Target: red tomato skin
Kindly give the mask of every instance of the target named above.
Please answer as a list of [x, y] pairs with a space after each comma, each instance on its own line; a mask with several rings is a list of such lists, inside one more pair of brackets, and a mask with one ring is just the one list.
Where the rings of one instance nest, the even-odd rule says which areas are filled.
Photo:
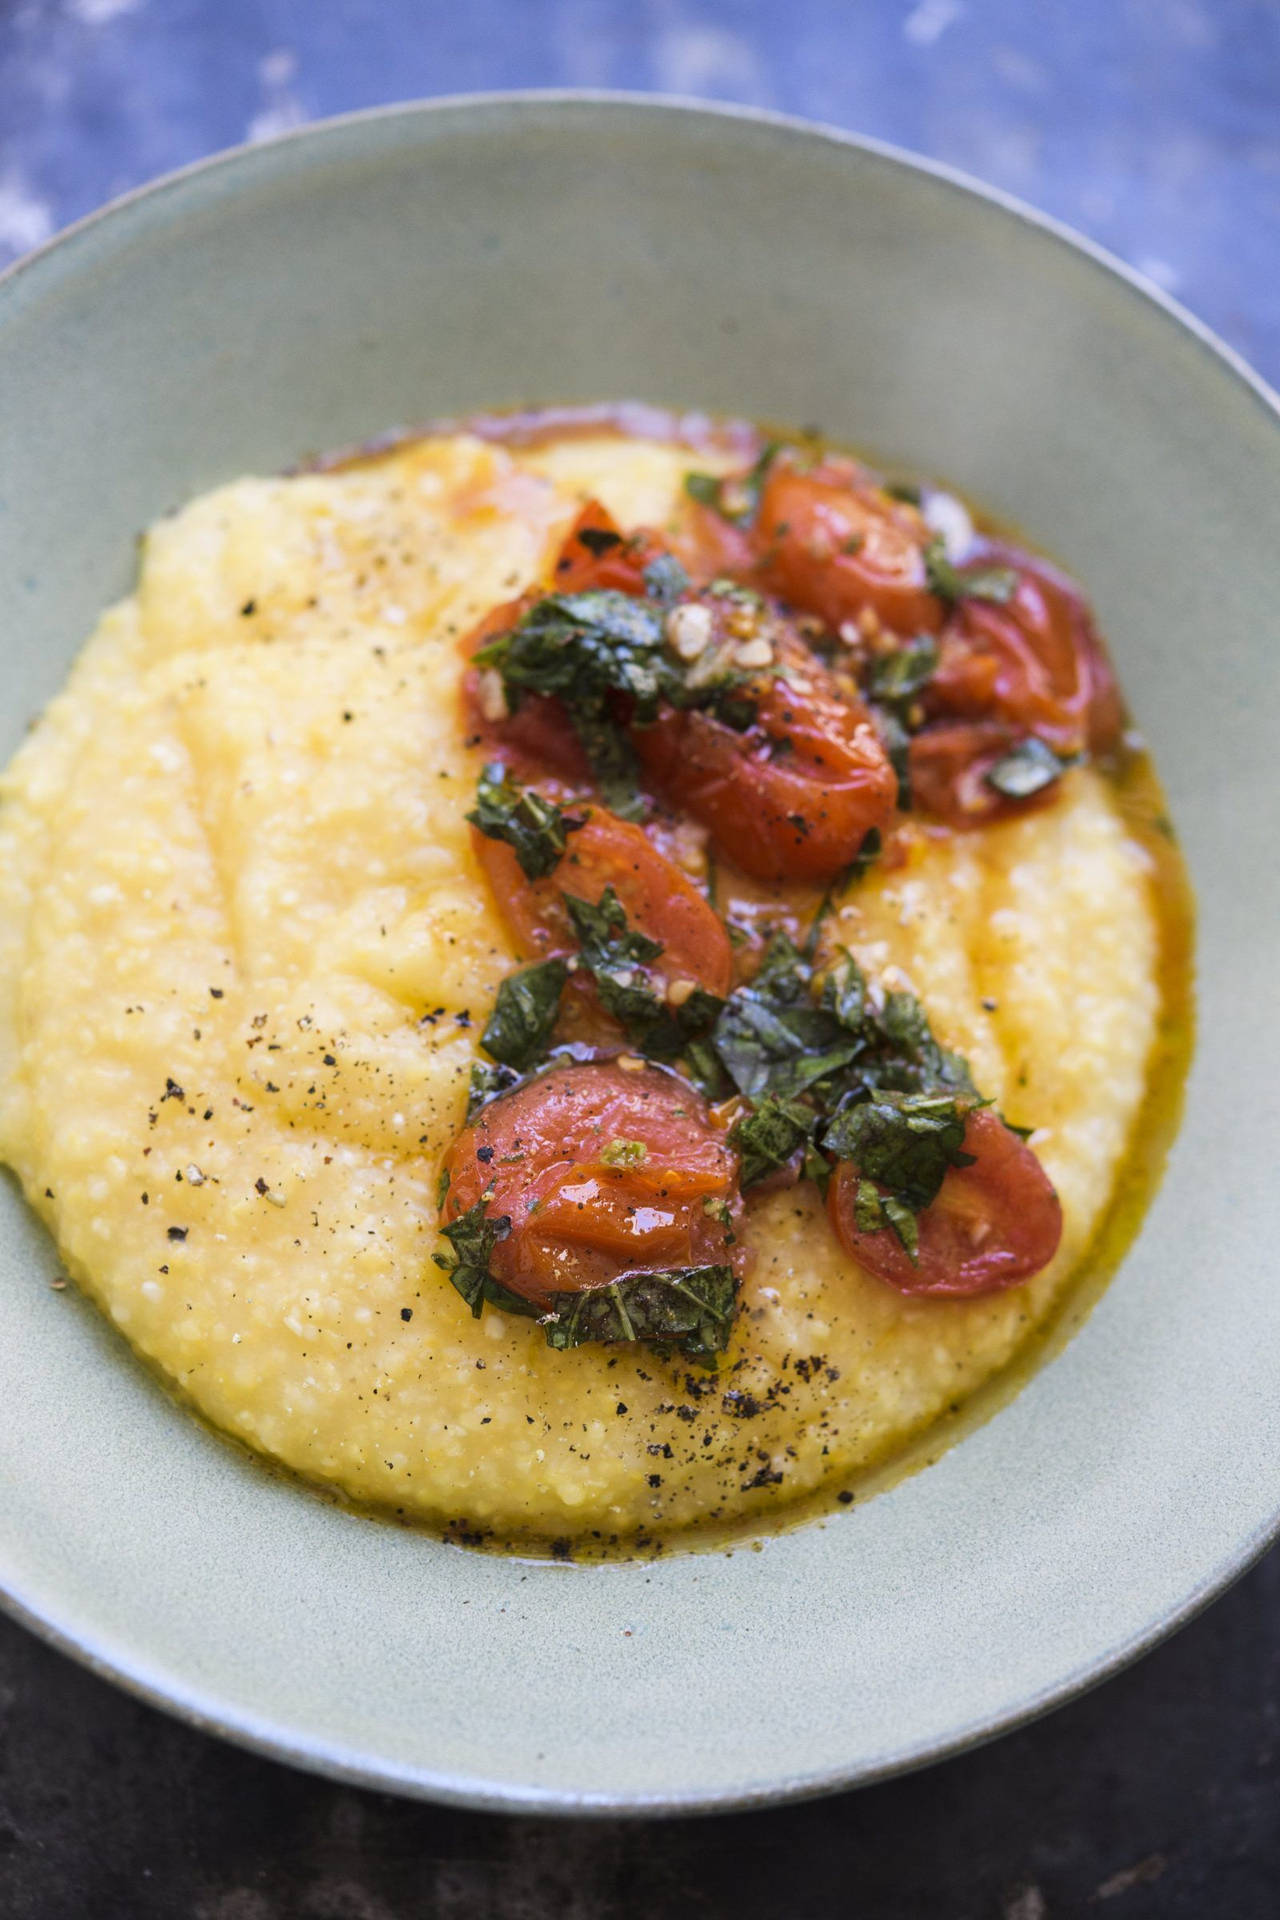
[[564, 892], [597, 904], [605, 888], [612, 885], [632, 927], [661, 943], [664, 950], [653, 965], [667, 980], [690, 979], [718, 996], [727, 994], [733, 982], [733, 950], [724, 924], [689, 878], [655, 847], [643, 829], [593, 805], [585, 825], [569, 833], [567, 853], [550, 875], [535, 882], [524, 875], [511, 847], [472, 830], [473, 845], [504, 918], [522, 954], [539, 959], [575, 952], [578, 944], [561, 897]]
[[1015, 728], [998, 721], [958, 720], [937, 722], [911, 738], [908, 754], [913, 809], [934, 816], [950, 827], [963, 830], [982, 826], [1047, 806], [1057, 797], [1057, 785], [1050, 785], [1031, 797], [1018, 799], [1003, 795], [986, 783], [985, 774], [1025, 736]]
[[726, 519], [713, 508], [691, 501], [684, 526], [672, 538], [672, 547], [696, 586], [720, 577], [731, 577], [743, 581], [754, 580], [756, 570], [756, 552], [750, 532]]
[[826, 462], [809, 472], [799, 472], [784, 459], [775, 464], [764, 486], [754, 536], [760, 578], [769, 591], [836, 628], [871, 608], [888, 628], [901, 633], [936, 632], [943, 623], [943, 605], [928, 588], [923, 549], [929, 534], [913, 511], [892, 501], [852, 462]]
[[718, 850], [753, 877], [771, 881], [802, 880], [820, 884], [834, 879], [854, 858], [869, 830], [886, 828], [896, 804], [897, 780], [864, 706], [839, 697], [821, 663], [797, 642], [784, 652], [792, 675], [761, 683], [756, 723], [741, 733], [706, 712], [665, 710], [653, 726], [633, 729], [632, 739], [645, 772], [667, 799], [708, 827]]
[[1063, 758], [1114, 750], [1124, 728], [1123, 708], [1110, 664], [1086, 602], [1071, 581], [1048, 563], [1004, 542], [984, 541], [974, 555], [974, 565], [1009, 567], [1019, 575], [1017, 589], [1008, 603], [963, 600], [950, 617], [942, 638], [939, 667], [920, 697], [929, 721], [912, 739], [909, 752], [913, 805], [955, 827], [974, 827], [1053, 803], [1060, 789], [1052, 785], [1022, 800], [1001, 796], [987, 785], [984, 777], [996, 761], [1030, 736], [1039, 737]]
[[[645, 569], [669, 551], [658, 535], [642, 528], [626, 536], [614, 518], [598, 500], [591, 499], [583, 507], [570, 530], [553, 565], [551, 591], [564, 594], [595, 590], [612, 590], [642, 597], [646, 592]], [[591, 534], [600, 537], [592, 545]]]
[[[918, 1217], [919, 1259], [915, 1266], [891, 1227], [868, 1234], [857, 1229], [854, 1205], [860, 1174], [850, 1162], [840, 1162], [834, 1171], [827, 1193], [828, 1216], [843, 1248], [872, 1275], [904, 1294], [943, 1298], [961, 1298], [1002, 1291], [1019, 1284], [1046, 1267], [1058, 1249], [1062, 1230], [1061, 1204], [1034, 1152], [990, 1110], [978, 1109], [969, 1115], [963, 1147], [976, 1157], [971, 1167], [949, 1169], [937, 1200]], [[974, 1238], [978, 1223], [989, 1230]]]
[[[695, 1088], [675, 1073], [649, 1065], [632, 1072], [609, 1060], [556, 1067], [493, 1102], [454, 1141], [443, 1163], [450, 1176], [442, 1217], [448, 1225], [491, 1190], [488, 1217], [509, 1217], [512, 1231], [493, 1250], [493, 1272], [503, 1284], [533, 1304], [548, 1305], [552, 1294], [605, 1285], [627, 1272], [727, 1263], [740, 1270], [745, 1254], [734, 1229], [742, 1214], [737, 1185], [738, 1159]], [[601, 1156], [611, 1140], [639, 1141], [649, 1152], [641, 1167], [613, 1167]]]
[[923, 694], [926, 711], [945, 716], [999, 721], [1017, 730], [1019, 737], [1035, 734], [1063, 756], [1112, 747], [1123, 723], [1115, 681], [1085, 600], [1071, 581], [1048, 563], [1004, 542], [986, 541], [975, 551], [974, 565], [1008, 567], [1019, 576], [1016, 591], [1008, 602], [963, 599], [951, 616], [944, 633], [939, 668]]

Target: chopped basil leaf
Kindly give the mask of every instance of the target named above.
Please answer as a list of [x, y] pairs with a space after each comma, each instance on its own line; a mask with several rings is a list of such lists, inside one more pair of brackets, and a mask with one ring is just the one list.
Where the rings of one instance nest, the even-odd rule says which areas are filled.
[[638, 789], [638, 764], [627, 734], [606, 715], [591, 715], [576, 711], [571, 713], [574, 729], [585, 754], [604, 803], [619, 818], [630, 821], [643, 820], [648, 807]]
[[874, 1181], [917, 1211], [929, 1205], [937, 1196], [948, 1168], [973, 1164], [973, 1157], [962, 1150], [970, 1102], [944, 1093], [922, 1094], [884, 1091], [867, 1100], [841, 1109], [826, 1129], [822, 1147], [836, 1158], [853, 1162], [864, 1179]]
[[920, 725], [922, 714], [915, 702], [938, 668], [939, 648], [935, 638], [918, 634], [890, 653], [878, 656], [871, 663], [866, 690], [881, 739], [898, 779], [898, 807], [905, 812], [911, 805], [909, 758], [911, 733]]
[[524, 693], [557, 696], [566, 707], [608, 806], [630, 819], [643, 811], [635, 791], [635, 764], [629, 741], [608, 708], [612, 695], [625, 694], [633, 702], [633, 719], [642, 724], [656, 718], [660, 698], [677, 680], [675, 665], [665, 650], [664, 609], [654, 602], [614, 590], [593, 590], [575, 594], [549, 595], [534, 604], [512, 630], [495, 638], [475, 654], [476, 664], [499, 670], [510, 708], [515, 711]]
[[737, 1280], [728, 1264], [624, 1275], [607, 1286], [553, 1296], [554, 1319], [544, 1321], [547, 1344], [562, 1351], [590, 1342], [638, 1342], [678, 1350], [690, 1358], [712, 1362], [727, 1347], [736, 1310]]
[[450, 1185], [450, 1173], [448, 1167], [442, 1167], [438, 1178], [436, 1196], [436, 1202], [437, 1210], [442, 1209], [446, 1201]]
[[702, 472], [692, 471], [687, 473], [684, 478], [684, 487], [687, 494], [698, 503], [714, 510], [719, 511], [721, 489], [723, 484], [719, 477]]
[[984, 775], [986, 783], [1001, 795], [1011, 799], [1030, 798], [1058, 780], [1070, 763], [1058, 757], [1045, 742], [1033, 735], [1023, 740], [989, 768]]
[[883, 1194], [869, 1181], [861, 1179], [856, 1190], [854, 1211], [856, 1225], [860, 1232], [873, 1233], [889, 1227], [893, 1229], [914, 1264], [918, 1263], [918, 1228], [916, 1215], [910, 1208], [890, 1194]]
[[740, 1185], [743, 1192], [786, 1165], [796, 1153], [811, 1141], [818, 1119], [817, 1111], [802, 1102], [769, 1095], [737, 1122], [728, 1137], [741, 1156]]
[[734, 1083], [730, 1079], [710, 1038], [705, 1036], [693, 1039], [686, 1044], [683, 1055], [683, 1064], [693, 1082], [709, 1102], [715, 1103], [730, 1097], [735, 1091]]
[[769, 1093], [792, 1099], [849, 1064], [863, 1047], [859, 1036], [846, 1030], [832, 1013], [814, 1004], [809, 991], [810, 969], [789, 939], [778, 933], [771, 941], [756, 979], [730, 995], [711, 1035], [716, 1049], [737, 1090], [754, 1101]]
[[562, 896], [579, 942], [582, 961], [593, 973], [629, 971], [658, 957], [664, 951], [661, 944], [629, 926], [625, 910], [612, 886], [606, 886], [596, 905], [566, 892]]
[[[755, 724], [759, 709], [758, 701], [743, 687], [758, 676], [738, 672], [725, 675], [719, 682], [710, 688], [707, 695], [697, 703], [734, 731], [744, 733]], [[777, 758], [791, 749], [790, 742], [775, 741], [770, 743], [772, 757]]]
[[890, 480], [884, 484], [883, 490], [889, 497], [898, 501], [917, 506], [922, 502], [922, 489], [918, 483], [899, 480]]
[[555, 694], [573, 706], [614, 691], [628, 691], [651, 718], [662, 688], [665, 664], [663, 612], [647, 600], [623, 592], [601, 589], [565, 595], [549, 595], [534, 603], [512, 630], [487, 643], [475, 656], [477, 665], [497, 667], [509, 692]]
[[479, 1112], [492, 1101], [518, 1084], [523, 1076], [509, 1066], [475, 1060], [472, 1065], [468, 1094], [466, 1121], [469, 1125]]
[[897, 805], [902, 812], [910, 810], [912, 802], [910, 775], [910, 732], [895, 709], [886, 705], [873, 705], [872, 714], [883, 745], [898, 780]]
[[879, 1191], [869, 1180], [860, 1180], [855, 1192], [854, 1214], [858, 1232], [871, 1233], [881, 1230], [886, 1222]]
[[759, 511], [760, 499], [769, 469], [781, 450], [780, 442], [768, 442], [746, 475], [721, 478], [701, 472], [687, 472], [684, 482], [685, 491], [700, 504], [709, 508], [734, 525], [745, 528], [752, 525]]
[[818, 1188], [822, 1198], [826, 1199], [828, 1188], [833, 1170], [830, 1164], [811, 1142], [805, 1147], [802, 1165], [803, 1176], [813, 1182]]
[[945, 541], [938, 535], [927, 544], [923, 555], [929, 589], [950, 605], [965, 599], [976, 599], [1003, 604], [1012, 598], [1018, 586], [1018, 575], [1014, 569], [1000, 566], [960, 570], [948, 557]]
[[586, 816], [571, 816], [532, 788], [519, 787], [500, 762], [485, 767], [477, 787], [477, 804], [465, 817], [485, 836], [511, 845], [524, 875], [534, 880], [547, 876], [557, 866], [567, 850], [567, 835], [585, 824]]
[[522, 1072], [533, 1066], [546, 1051], [557, 1018], [561, 995], [569, 972], [564, 960], [553, 959], [534, 964], [506, 977], [500, 985], [493, 1010], [481, 1036], [481, 1044], [494, 1060]]
[[913, 700], [936, 673], [939, 659], [939, 648], [936, 639], [929, 635], [919, 635], [909, 639], [893, 651], [876, 657], [872, 662], [868, 683], [868, 691], [871, 699], [896, 706]]
[[699, 986], [676, 1008], [665, 1003], [655, 989], [647, 972], [648, 964], [662, 954], [663, 946], [629, 925], [626, 914], [613, 888], [607, 887], [596, 905], [566, 893], [562, 896], [580, 944], [580, 962], [592, 975], [602, 1007], [618, 1021], [642, 1053], [657, 1059], [673, 1059], [683, 1052], [689, 1041], [706, 1032], [721, 1010], [722, 1001]]
[[670, 607], [689, 586], [689, 576], [674, 555], [664, 553], [657, 556], [644, 567], [643, 576], [646, 592], [649, 598], [665, 607]]
[[961, 1149], [966, 1116], [978, 1101], [966, 1061], [938, 1045], [921, 1004], [907, 991], [874, 995], [856, 959], [846, 951], [818, 983], [808, 955], [800, 953], [785, 935], [774, 935], [756, 979], [731, 995], [713, 1033], [714, 1052], [751, 1108], [730, 1135], [742, 1156], [741, 1184], [745, 1190], [801, 1151], [803, 1173], [826, 1192], [831, 1158], [853, 1160], [864, 1177], [863, 1213], [893, 1227], [908, 1250], [914, 1250], [914, 1211], [932, 1202], [948, 1165], [969, 1164]]
[[867, 1086], [909, 1093], [931, 1094], [946, 1090], [968, 1096], [971, 1101], [978, 1098], [967, 1062], [959, 1055], [939, 1046], [920, 1001], [906, 991], [886, 993], [881, 1013], [874, 1018], [868, 1059], [859, 1063], [859, 1074]]
[[724, 1000], [698, 985], [678, 1007], [660, 1004], [653, 1018], [635, 1024], [631, 1030], [633, 1038], [643, 1054], [656, 1059], [671, 1060], [687, 1052], [691, 1046], [704, 1038], [716, 1020], [724, 1004]]
[[504, 1287], [491, 1275], [490, 1264], [494, 1247], [510, 1234], [512, 1222], [508, 1215], [489, 1218], [487, 1193], [455, 1221], [441, 1229], [443, 1236], [450, 1242], [451, 1252], [436, 1251], [433, 1261], [443, 1269], [476, 1318], [480, 1318], [486, 1303], [527, 1316], [537, 1312], [534, 1308]]
[[868, 985], [865, 974], [853, 956], [845, 949], [840, 949], [840, 959], [823, 981], [821, 993], [822, 1004], [835, 1015], [841, 1025], [852, 1031], [859, 1031], [866, 1017], [868, 1006]]
[[861, 1179], [855, 1199], [855, 1217], [861, 1230], [876, 1231], [887, 1222], [913, 1259], [917, 1256], [914, 1217], [936, 1199], [948, 1170], [973, 1164], [974, 1157], [962, 1149], [971, 1101], [943, 1093], [899, 1093], [885, 1090], [868, 1100], [842, 1108], [828, 1126], [822, 1142], [824, 1151], [857, 1167]]

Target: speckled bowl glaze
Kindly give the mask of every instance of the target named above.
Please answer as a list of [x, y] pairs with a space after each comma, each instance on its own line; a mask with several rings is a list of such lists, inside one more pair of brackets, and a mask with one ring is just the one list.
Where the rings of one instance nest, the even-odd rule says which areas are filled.
[[3, 752], [57, 685], [100, 608], [130, 585], [136, 531], [170, 505], [246, 470], [269, 470], [405, 420], [509, 403], [623, 396], [805, 423], [951, 480], [1065, 558], [1090, 588], [1168, 787], [1200, 897], [1200, 1040], [1184, 1122], [1163, 1187], [1120, 1273], [1081, 1333], [1002, 1411], [930, 1468], [864, 1505], [732, 1554], [680, 1554], [652, 1565], [553, 1566], [471, 1554], [349, 1514], [261, 1470], [174, 1406], [87, 1305], [49, 1287], [56, 1257], [10, 1183], [0, 1194], [0, 1579], [13, 1612], [73, 1655], [198, 1724], [327, 1774], [476, 1806], [571, 1811], [704, 1809], [813, 1793], [907, 1768], [1005, 1729], [1114, 1670], [1194, 1611], [1251, 1562], [1280, 1517], [1280, 1206], [1273, 1171], [1280, 1069], [1275, 606], [1280, 533], [1280, 418], [1253, 376], [1166, 301], [1071, 236], [954, 176], [875, 146], [762, 115], [627, 98], [524, 96], [440, 102], [333, 122], [167, 179], [74, 229], [0, 286], [0, 635], [6, 680]]

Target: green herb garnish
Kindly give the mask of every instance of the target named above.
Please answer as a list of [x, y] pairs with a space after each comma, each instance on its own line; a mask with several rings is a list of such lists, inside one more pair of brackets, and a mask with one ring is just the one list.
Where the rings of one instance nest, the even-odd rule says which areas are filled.
[[648, 1058], [673, 1059], [683, 1052], [690, 1041], [706, 1032], [720, 1012], [723, 1002], [699, 986], [677, 1008], [667, 1004], [656, 991], [646, 969], [663, 953], [663, 946], [631, 926], [614, 889], [607, 886], [596, 905], [567, 893], [562, 896], [579, 942], [580, 965], [591, 973], [602, 1007], [621, 1024], [632, 1041]]
[[465, 1123], [470, 1124], [479, 1112], [492, 1101], [519, 1084], [523, 1075], [510, 1066], [477, 1060], [472, 1063]]
[[846, 1029], [832, 1012], [815, 1004], [810, 992], [811, 968], [786, 934], [774, 934], [755, 978], [728, 998], [711, 1034], [717, 1055], [739, 1092], [755, 1102], [770, 1094], [789, 1100], [850, 1065], [862, 1048], [861, 1036]]
[[532, 788], [518, 786], [501, 763], [495, 762], [485, 767], [478, 784], [476, 807], [465, 816], [480, 832], [490, 838], [508, 843], [513, 849], [523, 873], [533, 881], [551, 873], [567, 851], [567, 835], [585, 825], [587, 815], [572, 816]]
[[570, 970], [562, 959], [551, 959], [530, 966], [506, 977], [501, 983], [492, 1012], [482, 1034], [480, 1043], [493, 1059], [521, 1073], [528, 1071], [545, 1053], [556, 1021], [561, 997]]
[[949, 1168], [972, 1165], [974, 1157], [963, 1151], [966, 1122], [973, 1101], [946, 1093], [901, 1093], [886, 1091], [840, 1110], [828, 1126], [823, 1141], [824, 1150], [840, 1159], [855, 1163], [864, 1183], [872, 1181], [914, 1214], [934, 1202]]
[[494, 1248], [511, 1234], [510, 1216], [488, 1216], [489, 1192], [441, 1232], [451, 1247], [432, 1256], [478, 1319], [487, 1303], [503, 1311], [539, 1319], [550, 1347], [561, 1351], [591, 1342], [628, 1341], [677, 1350], [690, 1358], [711, 1364], [728, 1343], [736, 1310], [737, 1280], [728, 1264], [623, 1275], [608, 1285], [587, 1290], [554, 1294], [545, 1309], [512, 1292], [493, 1276], [491, 1265]]
[[1028, 736], [985, 771], [984, 778], [988, 785], [1003, 796], [1017, 800], [1029, 798], [1059, 780], [1071, 762], [1061, 758], [1038, 736]]
[[980, 1102], [964, 1059], [939, 1045], [919, 1000], [903, 990], [875, 996], [854, 956], [845, 951], [823, 977], [815, 976], [811, 956], [780, 934], [773, 936], [757, 978], [731, 995], [713, 1031], [711, 1052], [737, 1091], [752, 1104], [729, 1136], [742, 1157], [741, 1184], [747, 1190], [802, 1152], [801, 1171], [825, 1193], [833, 1160], [852, 1160], [863, 1177], [862, 1215], [893, 1228], [914, 1258], [916, 1211], [933, 1201], [948, 1166], [970, 1163], [961, 1155], [966, 1116]]
[[911, 735], [923, 719], [917, 700], [937, 670], [940, 646], [932, 635], [916, 635], [891, 652], [877, 657], [871, 663], [866, 690], [885, 749], [898, 779], [898, 807], [905, 812], [911, 805], [909, 757]]
[[626, 819], [638, 818], [644, 810], [636, 790], [636, 765], [630, 741], [610, 710], [611, 699], [622, 693], [634, 703], [631, 718], [640, 725], [656, 719], [660, 700], [679, 680], [676, 664], [665, 648], [664, 610], [658, 603], [618, 591], [598, 590], [566, 595], [550, 595], [536, 602], [510, 632], [496, 637], [475, 654], [477, 665], [498, 669], [513, 712], [527, 692], [555, 696], [565, 706], [607, 805]]
[[819, 1120], [816, 1109], [802, 1102], [768, 1095], [736, 1123], [728, 1137], [741, 1156], [740, 1185], [744, 1191], [785, 1166], [799, 1150], [810, 1143]]
[[896, 706], [913, 701], [928, 683], [938, 668], [939, 654], [938, 642], [932, 635], [919, 635], [908, 639], [892, 652], [877, 656], [872, 663], [866, 690], [873, 701]]
[[658, 555], [644, 567], [643, 576], [646, 594], [649, 598], [665, 607], [671, 607], [689, 587], [689, 576], [675, 556], [667, 552]]
[[727, 1348], [736, 1311], [737, 1279], [728, 1264], [624, 1275], [607, 1286], [553, 1296], [553, 1317], [544, 1321], [547, 1344], [560, 1351], [592, 1342], [627, 1341], [674, 1349], [690, 1358], [714, 1365], [716, 1356]]
[[753, 524], [758, 514], [762, 492], [770, 468], [781, 450], [781, 442], [768, 442], [746, 475], [721, 477], [699, 472], [687, 473], [684, 481], [685, 491], [698, 503], [709, 508], [734, 525], [745, 528]]
[[923, 554], [929, 590], [952, 606], [965, 598], [1004, 604], [1012, 598], [1018, 586], [1018, 574], [1014, 569], [1002, 566], [978, 567], [961, 571], [949, 558], [944, 540], [939, 535], [928, 543]]
[[443, 1269], [476, 1318], [480, 1318], [485, 1304], [490, 1303], [504, 1310], [528, 1315], [536, 1310], [504, 1287], [491, 1274], [490, 1265], [494, 1247], [510, 1234], [512, 1223], [508, 1215], [489, 1218], [487, 1193], [456, 1220], [440, 1230], [450, 1244], [451, 1252], [438, 1251], [432, 1255], [434, 1262]]

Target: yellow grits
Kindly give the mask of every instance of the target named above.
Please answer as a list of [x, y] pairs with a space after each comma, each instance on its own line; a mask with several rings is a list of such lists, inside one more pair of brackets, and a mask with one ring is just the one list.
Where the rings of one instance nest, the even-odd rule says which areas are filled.
[[808, 1186], [752, 1205], [754, 1262], [732, 1346], [718, 1378], [623, 1347], [549, 1352], [537, 1326], [490, 1311], [477, 1323], [434, 1264], [436, 1170], [461, 1117], [478, 1032], [513, 952], [472, 856], [465, 822], [478, 768], [458, 720], [459, 632], [538, 576], [585, 494], [597, 494], [625, 526], [677, 516], [688, 450], [601, 434], [518, 451], [452, 435], [329, 475], [235, 482], [197, 501], [150, 532], [135, 596], [108, 611], [69, 679], [5, 775], [0, 813], [0, 1148], [55, 1235], [68, 1269], [126, 1335], [212, 1422], [301, 1473], [357, 1498], [475, 1536], [634, 1539], [701, 1522], [758, 1517], [888, 1457], [1008, 1363], [1063, 1294], [1108, 1206], [1142, 1100], [1159, 1011], [1159, 930], [1148, 861], [1099, 773], [1070, 773], [1054, 807], [967, 836], [916, 835], [906, 864], [860, 883], [833, 930], [875, 974], [897, 967], [1009, 1120], [1037, 1127], [1034, 1145], [1062, 1199], [1066, 1231], [1053, 1265], [1024, 1287], [971, 1301], [908, 1299], [860, 1272], [840, 1251]]

